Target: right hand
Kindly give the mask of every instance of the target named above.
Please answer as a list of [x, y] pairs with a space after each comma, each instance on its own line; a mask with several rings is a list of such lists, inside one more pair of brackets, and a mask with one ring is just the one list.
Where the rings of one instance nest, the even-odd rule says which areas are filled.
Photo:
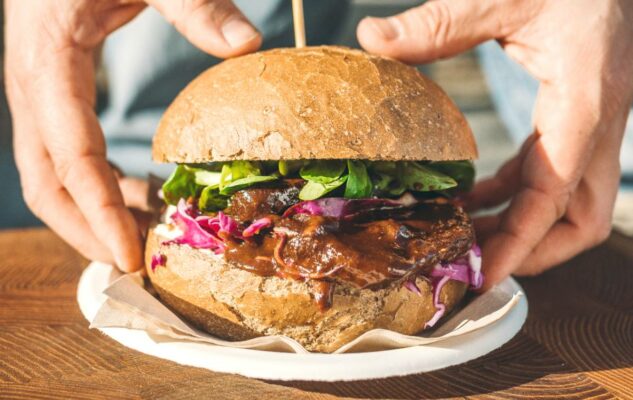
[[[133, 201], [125, 201], [139, 196], [139, 184], [128, 179], [118, 179], [106, 159], [105, 140], [95, 112], [95, 52], [108, 35], [138, 15], [148, 4], [156, 8], [185, 36], [197, 47], [213, 55], [224, 58], [255, 51], [261, 44], [261, 36], [230, 0], [18, 0], [5, 0], [6, 28], [5, 78], [14, 131], [14, 151], [25, 200], [31, 210], [59, 235], [89, 259], [115, 263], [122, 271], [134, 271], [142, 266], [142, 238], [140, 229], [128, 206], [134, 206]], [[138, 193], [123, 193], [127, 187]]]

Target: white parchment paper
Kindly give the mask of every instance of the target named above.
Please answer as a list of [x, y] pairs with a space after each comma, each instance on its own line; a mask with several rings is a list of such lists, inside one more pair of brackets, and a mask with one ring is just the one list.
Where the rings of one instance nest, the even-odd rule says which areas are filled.
[[[120, 327], [147, 331], [156, 342], [172, 339], [205, 342], [221, 346], [283, 352], [308, 353], [306, 349], [293, 339], [283, 336], [265, 336], [243, 341], [226, 341], [195, 328], [184, 321], [167, 307], [146, 288], [140, 273], [123, 275], [114, 280], [104, 291], [106, 299], [91, 322], [91, 328]], [[432, 331], [418, 336], [410, 336], [383, 329], [377, 329], [369, 331], [337, 350], [336, 353], [373, 351], [431, 344], [470, 332], [492, 324], [508, 313], [518, 302], [523, 293], [519, 291], [512, 292], [499, 288], [493, 288], [484, 294], [474, 297], [460, 309], [454, 312], [445, 320], [441, 320], [439, 326]]]

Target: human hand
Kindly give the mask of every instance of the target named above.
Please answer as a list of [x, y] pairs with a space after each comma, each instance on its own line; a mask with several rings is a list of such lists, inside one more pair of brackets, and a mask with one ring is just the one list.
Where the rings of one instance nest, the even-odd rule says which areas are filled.
[[[228, 57], [256, 50], [261, 45], [261, 37], [230, 0], [200, 0], [182, 1], [160, 0], [5, 0], [6, 34], [5, 72], [9, 103], [13, 120], [15, 156], [25, 199], [31, 210], [63, 238], [89, 259], [114, 262], [124, 271], [132, 271], [142, 266], [142, 241], [139, 226], [124, 201], [133, 206], [133, 196], [141, 192], [143, 185], [128, 179], [117, 179], [106, 159], [105, 141], [95, 113], [95, 51], [109, 34], [132, 19], [148, 5], [155, 7], [195, 45], [207, 52], [220, 57]], [[133, 193], [124, 200], [121, 188]]]
[[625, 0], [606, 0], [598, 2], [587, 0], [434, 0], [396, 16], [384, 19], [368, 18], [359, 23], [357, 34], [361, 45], [369, 51], [397, 58], [409, 63], [422, 63], [454, 55], [490, 39], [496, 39], [509, 55], [541, 82], [533, 115], [534, 133], [526, 141], [518, 155], [507, 162], [493, 177], [478, 183], [467, 200], [472, 210], [495, 206], [511, 200], [508, 208], [496, 216], [478, 219], [475, 223], [482, 244], [487, 289], [510, 274], [527, 275], [537, 274], [606, 239], [610, 233], [612, 212], [620, 178], [619, 151], [633, 95], [633, 2]]

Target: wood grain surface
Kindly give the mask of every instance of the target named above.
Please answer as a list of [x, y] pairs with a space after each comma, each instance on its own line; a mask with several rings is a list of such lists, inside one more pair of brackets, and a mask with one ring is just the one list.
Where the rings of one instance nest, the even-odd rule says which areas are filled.
[[65, 398], [81, 399], [118, 398], [176, 399], [221, 398], [237, 399], [428, 398], [466, 397], [481, 398], [633, 398], [633, 241], [616, 234], [604, 245], [538, 277], [520, 280], [527, 292], [530, 307], [528, 319], [522, 331], [510, 342], [488, 355], [468, 363], [431, 373], [388, 379], [342, 383], [286, 382], [268, 382], [181, 366], [127, 349], [96, 331], [90, 330], [79, 310], [75, 298], [78, 279], [87, 263], [47, 229], [3, 231], [0, 235], [0, 399]]

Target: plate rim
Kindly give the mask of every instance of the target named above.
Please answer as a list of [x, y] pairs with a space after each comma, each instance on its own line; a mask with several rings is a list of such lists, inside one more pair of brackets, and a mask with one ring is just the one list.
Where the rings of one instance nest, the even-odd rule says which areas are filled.
[[[153, 356], [189, 366], [204, 368], [215, 372], [239, 374], [251, 378], [282, 381], [350, 381], [383, 378], [408, 375], [436, 370], [463, 363], [485, 355], [507, 343], [520, 331], [527, 317], [528, 303], [522, 287], [511, 276], [501, 283], [523, 293], [515, 307], [498, 321], [478, 330], [433, 344], [370, 352], [333, 354], [309, 353], [305, 354], [276, 352], [226, 347], [200, 342], [192, 342], [172, 339], [162, 342], [156, 341], [145, 331], [123, 328], [98, 328], [102, 333], [128, 348]], [[90, 322], [105, 299], [98, 287], [104, 288], [107, 283], [99, 282], [112, 276], [114, 270], [113, 266], [92, 261], [83, 271], [77, 287], [77, 302], [84, 317]], [[213, 357], [206, 357], [201, 354], [213, 354]]]

